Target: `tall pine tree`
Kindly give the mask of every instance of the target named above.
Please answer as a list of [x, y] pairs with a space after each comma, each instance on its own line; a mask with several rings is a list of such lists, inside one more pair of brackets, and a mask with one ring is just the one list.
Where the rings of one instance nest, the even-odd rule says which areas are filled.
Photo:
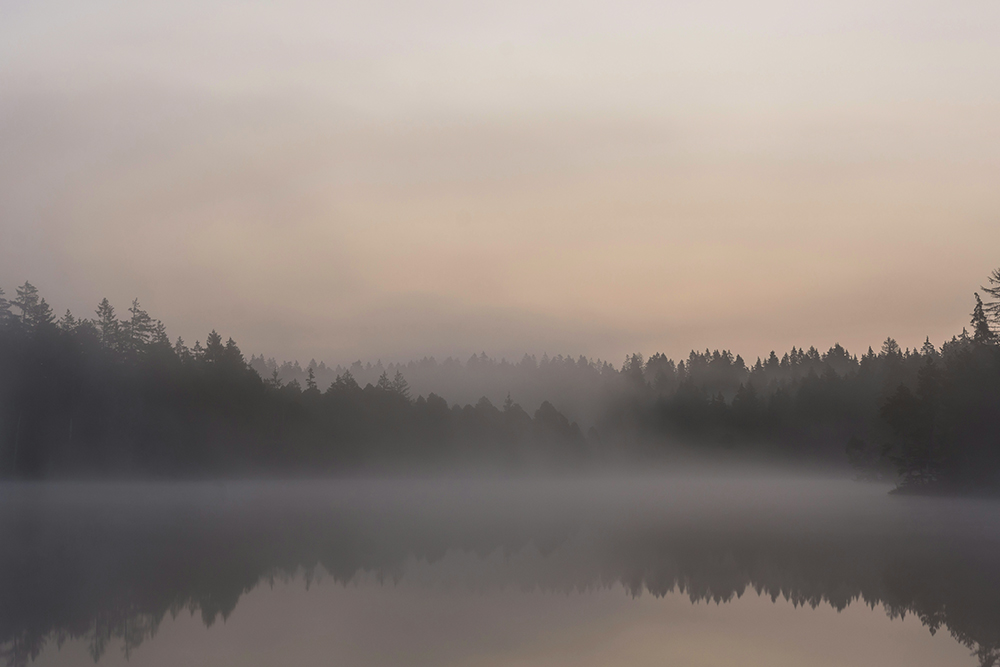
[[130, 315], [129, 319], [123, 323], [122, 332], [123, 346], [127, 352], [134, 355], [143, 352], [152, 340], [155, 329], [155, 323], [148, 313], [141, 308], [137, 297], [132, 303], [128, 311]]
[[98, 330], [102, 346], [106, 349], [117, 349], [119, 340], [120, 324], [115, 315], [115, 311], [113, 307], [109, 302], [107, 298], [103, 298], [95, 312], [97, 316], [94, 323]]
[[204, 360], [209, 363], [218, 363], [224, 360], [225, 352], [225, 348], [220, 335], [213, 329], [207, 337], [203, 356]]
[[995, 335], [990, 328], [988, 320], [985, 313], [983, 303], [978, 293], [974, 294], [976, 304], [972, 316], [971, 323], [973, 327], [973, 342], [981, 344], [992, 344], [995, 340]]
[[17, 296], [11, 304], [20, 310], [20, 320], [23, 326], [33, 328], [54, 323], [55, 318], [51, 308], [44, 299], [39, 297], [38, 289], [26, 281], [23, 286], [16, 288]]
[[980, 288], [988, 295], [993, 298], [985, 303], [984, 308], [986, 314], [996, 324], [1000, 325], [1000, 268], [993, 271], [988, 278], [988, 285]]

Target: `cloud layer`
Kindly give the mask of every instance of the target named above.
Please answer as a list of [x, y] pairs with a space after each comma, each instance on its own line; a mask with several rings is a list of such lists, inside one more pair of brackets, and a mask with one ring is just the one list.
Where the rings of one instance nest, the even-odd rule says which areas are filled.
[[11, 3], [0, 28], [0, 287], [31, 279], [56, 306], [86, 313], [102, 295], [123, 306], [135, 296], [190, 342], [214, 326], [256, 353], [332, 361], [488, 352], [518, 358], [523, 352], [583, 353], [617, 360], [631, 350], [682, 355], [691, 347], [726, 346], [750, 356], [801, 344], [867, 346], [893, 334], [905, 344], [941, 339], [966, 322], [971, 292], [1000, 261], [1000, 17], [997, 3], [796, 3], [651, 3], [281, 3], [75, 3]]

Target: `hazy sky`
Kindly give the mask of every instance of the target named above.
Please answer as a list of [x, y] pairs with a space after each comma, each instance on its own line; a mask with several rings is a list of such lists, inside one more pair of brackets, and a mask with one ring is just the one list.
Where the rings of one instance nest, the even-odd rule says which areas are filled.
[[643, 1], [363, 2], [64, 2], [1, 0], [0, 5], [0, 285], [8, 292], [28, 278], [58, 310], [86, 314], [105, 295], [123, 311], [133, 296], [191, 344], [214, 326], [249, 353], [332, 362], [485, 352], [519, 358], [525, 352], [599, 355], [617, 362], [630, 350], [684, 355], [692, 347], [728, 347], [749, 357], [798, 345], [843, 343], [859, 352], [893, 334], [904, 346], [945, 339], [967, 323], [973, 291], [1000, 261], [1000, 2], [990, 1], [684, 2]]

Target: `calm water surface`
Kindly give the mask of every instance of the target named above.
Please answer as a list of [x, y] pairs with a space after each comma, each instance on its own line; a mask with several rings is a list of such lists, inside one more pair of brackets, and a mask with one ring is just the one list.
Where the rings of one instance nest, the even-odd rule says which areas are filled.
[[152, 484], [11, 484], [0, 486], [0, 665], [330, 665], [968, 665], [995, 665], [1000, 654], [1000, 503], [994, 501], [893, 497], [885, 486], [807, 477], [698, 475], [566, 480], [455, 480]]

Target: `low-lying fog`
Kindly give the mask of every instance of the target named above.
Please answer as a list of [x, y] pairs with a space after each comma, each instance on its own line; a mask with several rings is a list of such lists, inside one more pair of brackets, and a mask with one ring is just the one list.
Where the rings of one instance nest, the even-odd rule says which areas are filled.
[[[499, 664], [514, 660], [494, 644], [505, 640], [493, 634], [541, 605], [560, 607], [547, 594], [564, 591], [580, 599], [533, 626], [545, 652], [508, 637], [525, 662], [566, 665], [587, 636], [574, 630], [574, 613], [594, 616], [587, 623], [608, 631], [601, 605], [631, 610], [606, 621], [613, 627], [645, 609], [651, 615], [639, 625], [674, 622], [657, 614], [703, 602], [725, 603], [714, 621], [687, 619], [704, 638], [752, 618], [772, 633], [793, 626], [854, 647], [850, 664], [919, 664], [988, 664], [1000, 646], [1000, 508], [996, 500], [948, 499], [889, 495], [891, 486], [818, 475], [699, 468], [666, 474], [520, 478], [476, 477], [174, 483], [7, 483], [0, 486], [0, 532], [8, 537], [0, 548], [0, 638], [8, 664], [70, 664], [86, 651], [106, 662], [128, 654], [132, 664], [252, 664], [235, 632], [278, 632], [296, 617], [294, 651], [285, 658], [296, 663], [398, 664], [402, 650], [410, 664], [476, 663]], [[360, 635], [335, 656], [321, 639], [350, 625]], [[919, 645], [944, 628], [920, 655], [889, 650], [905, 629]], [[790, 642], [783, 657], [742, 646], [769, 665], [804, 657]], [[682, 655], [680, 645], [652, 647], [674, 631], [643, 638], [652, 654]], [[624, 603], [640, 593], [663, 599], [662, 606]], [[283, 641], [275, 636], [259, 659], [272, 662]], [[441, 634], [437, 643], [424, 632], [413, 638], [407, 630], [427, 625]], [[708, 651], [705, 664], [724, 664], [723, 653]], [[820, 616], [792, 612], [802, 607], [829, 609]], [[206, 648], [185, 657], [195, 636]], [[466, 627], [466, 641], [455, 643], [456, 627]], [[505, 609], [505, 625], [488, 620]], [[469, 612], [456, 622], [452, 612], [462, 607]], [[397, 648], [386, 655], [381, 637]], [[161, 628], [171, 639], [157, 641]]]

